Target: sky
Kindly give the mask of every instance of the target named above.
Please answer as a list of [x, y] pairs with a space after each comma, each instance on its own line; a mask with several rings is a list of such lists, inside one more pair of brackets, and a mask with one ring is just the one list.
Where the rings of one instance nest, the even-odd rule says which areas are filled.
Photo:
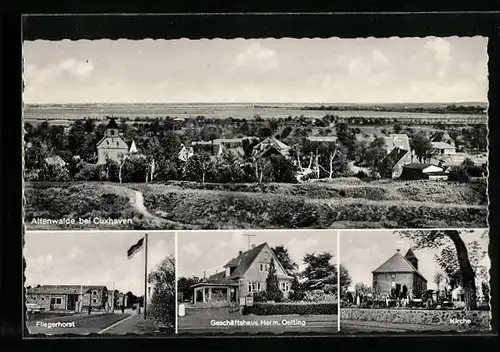
[[[24, 256], [26, 261], [26, 286], [31, 285], [104, 285], [111, 289], [116, 289], [122, 292], [130, 291], [136, 295], [141, 296], [144, 292], [144, 251], [137, 252], [131, 259], [127, 259], [127, 250], [146, 234], [139, 232], [70, 232], [58, 231], [56, 232], [28, 232], [25, 236]], [[154, 269], [164, 258], [175, 253], [175, 239], [174, 232], [149, 232], [148, 239], [148, 272]]]
[[196, 276], [202, 278], [204, 270], [207, 277], [224, 270], [223, 266], [231, 259], [237, 257], [239, 251], [245, 251], [249, 249], [248, 238], [245, 234], [252, 234], [257, 236], [250, 238], [251, 244], [259, 245], [266, 241], [270, 247], [282, 245], [287, 249], [292, 260], [299, 265], [300, 270], [304, 269], [303, 256], [307, 253], [321, 253], [326, 251], [333, 254], [332, 264], [337, 264], [337, 231], [313, 231], [274, 230], [272, 231], [222, 231], [212, 232], [208, 231], [202, 232], [178, 232], [178, 277], [187, 277]]
[[392, 103], [453, 102], [487, 102], [487, 37], [401, 38], [390, 38], [328, 39], [266, 39], [138, 40], [25, 41], [23, 45], [25, 90], [24, 103], [215, 103], [226, 102], [325, 103]]
[[[405, 255], [409, 248], [411, 248], [418, 260], [418, 269], [428, 281], [428, 289], [437, 289], [436, 284], [432, 282], [434, 274], [439, 271], [442, 271], [434, 259], [435, 254], [439, 253], [439, 250], [429, 249], [417, 250], [419, 249], [413, 249], [414, 243], [391, 230], [356, 230], [354, 231], [339, 231], [340, 249], [340, 262], [348, 271], [352, 279], [352, 283], [350, 289], [353, 289], [355, 284], [361, 282], [369, 286], [372, 286], [372, 271], [376, 269], [380, 266], [400, 249], [402, 255]], [[487, 252], [489, 243], [488, 236], [481, 238], [485, 231], [484, 229], [481, 230], [475, 230], [471, 233], [462, 233], [461, 236], [465, 243], [476, 240]], [[487, 256], [479, 265], [485, 265], [488, 269], [491, 264]]]

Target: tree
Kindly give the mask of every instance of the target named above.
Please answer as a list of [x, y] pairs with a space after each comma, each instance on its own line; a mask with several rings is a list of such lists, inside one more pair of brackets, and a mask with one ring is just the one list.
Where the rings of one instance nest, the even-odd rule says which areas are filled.
[[172, 255], [164, 259], [149, 275], [148, 282], [153, 285], [150, 308], [148, 314], [155, 322], [163, 324], [173, 329], [175, 322], [175, 309], [176, 305], [175, 298], [175, 260]]
[[271, 262], [269, 268], [268, 274], [266, 280], [266, 299], [270, 301], [279, 302], [283, 301], [283, 293], [280, 289], [275, 266], [274, 259], [271, 259]]
[[410, 143], [411, 149], [413, 149], [415, 153], [415, 154], [420, 162], [425, 162], [429, 155], [429, 153], [432, 147], [431, 143], [429, 139], [423, 132], [420, 132], [416, 134], [410, 139]]
[[[452, 264], [443, 268], [446, 274], [453, 280], [460, 280], [464, 293], [466, 310], [473, 310], [477, 309], [475, 277], [475, 273], [471, 263], [468, 251], [465, 243], [460, 236], [461, 232], [467, 232], [467, 230], [414, 230], [410, 231], [399, 231], [400, 235], [408, 238], [413, 241], [418, 249], [427, 248], [441, 248], [441, 254], [435, 258], [441, 261], [437, 262], [442, 266], [446, 263]], [[458, 273], [454, 274], [452, 268], [459, 268]]]
[[273, 251], [278, 260], [288, 274], [291, 275], [298, 269], [298, 265], [291, 259], [288, 250], [282, 245], [271, 248]]
[[396, 123], [393, 127], [393, 133], [397, 134], [401, 133], [402, 129], [401, 125], [397, 124]]
[[291, 291], [288, 296], [289, 299], [293, 301], [300, 301], [304, 299], [305, 295], [305, 293], [302, 287], [302, 286], [298, 280], [298, 278], [295, 274], [291, 283]]
[[307, 265], [301, 275], [307, 280], [302, 284], [305, 290], [319, 289], [323, 288], [326, 284], [337, 284], [336, 273], [336, 269], [334, 265], [329, 262], [334, 258], [332, 254], [328, 252], [324, 252], [320, 254], [311, 253], [313, 254], [305, 254], [302, 261]]
[[439, 298], [440, 286], [444, 279], [444, 276], [442, 272], [436, 272], [434, 275], [433, 280], [437, 287], [438, 295]]
[[205, 183], [207, 179], [207, 175], [210, 167], [211, 159], [209, 154], [202, 152], [203, 153], [196, 154], [189, 158], [185, 164], [184, 171], [184, 176], [187, 180], [191, 181], [195, 181]]
[[184, 299], [188, 298], [192, 298], [191, 296], [193, 292], [192, 291], [191, 286], [196, 284], [200, 282], [201, 281], [198, 277], [194, 276], [192, 277], [187, 277], [189, 278], [184, 277], [180, 277], [178, 280], [177, 286], [178, 288], [178, 292], [182, 295]]

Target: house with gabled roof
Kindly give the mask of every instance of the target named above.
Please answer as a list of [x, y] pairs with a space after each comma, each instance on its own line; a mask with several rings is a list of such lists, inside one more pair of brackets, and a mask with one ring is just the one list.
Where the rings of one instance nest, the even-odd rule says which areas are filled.
[[201, 302], [208, 303], [219, 303], [226, 304], [239, 302], [240, 298], [266, 290], [266, 281], [269, 271], [271, 261], [273, 259], [280, 288], [286, 298], [291, 290], [291, 282], [293, 279], [286, 271], [272, 250], [267, 243], [263, 243], [244, 252], [239, 251], [237, 256], [231, 259], [223, 266], [224, 270], [220, 272], [203, 279], [201, 282], [190, 287], [193, 289], [193, 303]]
[[389, 295], [393, 289], [399, 292], [407, 292], [411, 298], [419, 298], [427, 289], [427, 280], [418, 270], [418, 260], [414, 253], [410, 248], [403, 257], [398, 248], [397, 252], [372, 272], [373, 278], [373, 288], [378, 294]]
[[139, 152], [137, 147], [134, 141], [131, 141], [129, 145], [123, 138], [120, 133], [119, 128], [114, 118], [110, 118], [104, 137], [96, 145], [98, 158], [97, 163], [98, 165], [105, 164], [107, 159], [109, 159], [119, 163], [123, 160], [123, 157], [129, 154], [138, 154]]
[[45, 311], [80, 311], [90, 306], [93, 308], [101, 309], [106, 307], [108, 300], [108, 291], [106, 286], [94, 285], [41, 285], [26, 289], [26, 304], [35, 304], [40, 307]]
[[405, 134], [390, 134], [389, 137], [384, 137], [385, 145], [387, 152], [387, 156], [382, 160], [382, 164], [390, 167], [391, 178], [395, 179], [400, 177], [403, 171], [403, 166], [408, 164], [413, 161], [413, 156], [411, 150], [408, 136]]
[[273, 137], [268, 137], [253, 147], [252, 156], [258, 158], [266, 157], [272, 155], [280, 155], [286, 158], [289, 158], [290, 147], [284, 143]]

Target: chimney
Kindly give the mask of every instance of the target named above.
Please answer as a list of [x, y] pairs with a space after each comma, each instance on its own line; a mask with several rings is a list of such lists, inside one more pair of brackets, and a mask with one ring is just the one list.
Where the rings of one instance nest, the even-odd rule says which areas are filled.
[[255, 244], [252, 244], [251, 247], [252, 249], [255, 248]]
[[206, 272], [204, 270], [203, 278], [206, 279]]
[[239, 256], [241, 256], [243, 252], [240, 250], [238, 253]]
[[397, 249], [398, 254], [400, 251], [400, 249]]

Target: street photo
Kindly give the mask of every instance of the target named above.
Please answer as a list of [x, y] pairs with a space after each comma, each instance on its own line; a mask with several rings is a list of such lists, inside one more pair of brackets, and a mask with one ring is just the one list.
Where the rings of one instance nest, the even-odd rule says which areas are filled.
[[274, 39], [128, 40], [23, 41], [23, 90], [25, 224], [29, 230], [143, 230], [328, 229], [487, 228], [488, 122], [487, 37], [475, 37]]
[[425, 230], [351, 230], [339, 231], [341, 262], [351, 277], [350, 284], [341, 288], [340, 323], [340, 332], [358, 334], [375, 332], [400, 333], [408, 332], [487, 333], [491, 331], [491, 310], [490, 301], [491, 295], [489, 270], [491, 266], [488, 253], [489, 237], [487, 229], [463, 229]]
[[171, 335], [175, 333], [175, 232], [84, 232], [80, 231], [36, 232], [25, 233], [24, 262], [25, 281], [24, 290], [26, 338], [52, 336], [88, 336], [123, 335], [156, 336]]
[[178, 322], [178, 333], [186, 335], [249, 334], [333, 334], [338, 332], [338, 293], [339, 281], [348, 279], [342, 267], [338, 276], [337, 232], [332, 230], [316, 231], [277, 230], [273, 231], [225, 231], [177, 232], [178, 274], [177, 284]]

